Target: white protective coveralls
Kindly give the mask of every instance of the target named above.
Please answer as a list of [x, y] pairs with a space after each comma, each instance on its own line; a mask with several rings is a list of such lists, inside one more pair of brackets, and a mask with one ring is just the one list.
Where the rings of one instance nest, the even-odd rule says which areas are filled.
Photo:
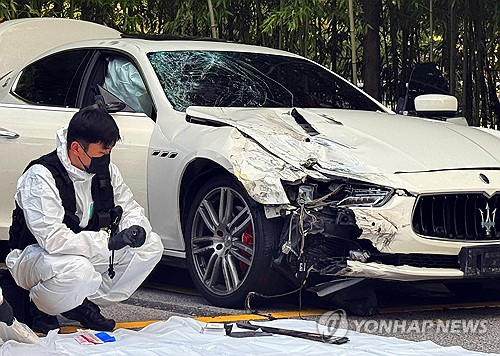
[[[6, 258], [6, 264], [17, 284], [21, 287], [30, 291], [30, 298], [40, 310], [50, 315], [56, 315], [70, 310], [80, 305], [86, 297], [101, 306], [125, 300], [138, 288], [159, 261], [163, 252], [163, 246], [160, 238], [152, 229], [143, 209], [134, 199], [131, 191], [124, 181], [117, 167], [111, 162], [110, 169], [115, 204], [123, 207], [123, 214], [119, 227], [120, 231], [133, 225], [140, 225], [145, 229], [147, 236], [143, 246], [136, 248], [126, 247], [115, 252], [114, 265], [116, 276], [111, 280], [107, 272], [109, 265], [108, 233], [104, 231], [85, 231], [75, 234], [63, 222], [64, 210], [54, 178], [48, 169], [41, 165], [34, 165], [18, 179], [15, 200], [23, 210], [26, 222], [38, 243], [27, 247], [22, 251], [18, 249], [11, 251]], [[80, 227], [86, 227], [89, 222], [92, 202], [91, 187], [93, 174], [88, 173], [72, 165], [67, 154], [66, 129], [60, 129], [57, 133], [57, 154], [74, 185], [76, 200], [76, 214], [80, 220]]]

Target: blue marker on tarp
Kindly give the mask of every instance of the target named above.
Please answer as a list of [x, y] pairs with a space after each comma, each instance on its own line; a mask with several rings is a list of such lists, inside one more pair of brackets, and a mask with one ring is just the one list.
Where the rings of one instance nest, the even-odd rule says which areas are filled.
[[112, 336], [105, 332], [98, 332], [100, 333], [96, 333], [95, 336], [105, 343], [110, 342], [115, 342], [116, 340], [117, 339], [113, 336]]

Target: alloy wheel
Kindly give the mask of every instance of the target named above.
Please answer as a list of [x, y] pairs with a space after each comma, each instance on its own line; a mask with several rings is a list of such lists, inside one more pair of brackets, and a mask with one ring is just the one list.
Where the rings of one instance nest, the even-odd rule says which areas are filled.
[[198, 277], [209, 291], [217, 295], [228, 295], [237, 290], [244, 282], [251, 268], [255, 252], [255, 245], [254, 241], [255, 231], [252, 213], [247, 203], [237, 191], [229, 187], [218, 187], [206, 194], [199, 205], [194, 217], [191, 234], [191, 252]]

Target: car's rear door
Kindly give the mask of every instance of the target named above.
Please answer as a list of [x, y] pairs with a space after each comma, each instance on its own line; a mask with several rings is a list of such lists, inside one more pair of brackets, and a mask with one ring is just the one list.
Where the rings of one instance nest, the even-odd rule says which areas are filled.
[[11, 96], [18, 99], [16, 104], [0, 104], [0, 157], [2, 176], [0, 183], [0, 239], [6, 239], [8, 235], [8, 229], [11, 223], [11, 214], [14, 207], [14, 197], [16, 186], [16, 182], [29, 162], [55, 149], [56, 130], [67, 125], [76, 110], [76, 99], [84, 72], [94, 51], [86, 49], [75, 49], [47, 56], [27, 66], [17, 77], [10, 91]]

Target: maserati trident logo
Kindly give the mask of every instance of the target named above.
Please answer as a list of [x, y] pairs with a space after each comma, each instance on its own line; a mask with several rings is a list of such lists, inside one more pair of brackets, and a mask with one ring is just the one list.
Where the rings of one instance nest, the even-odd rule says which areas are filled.
[[491, 212], [490, 213], [490, 208], [488, 202], [485, 211], [478, 209], [480, 211], [481, 215], [481, 227], [485, 229], [486, 229], [486, 234], [487, 236], [491, 236], [493, 228], [495, 227], [496, 208]]

